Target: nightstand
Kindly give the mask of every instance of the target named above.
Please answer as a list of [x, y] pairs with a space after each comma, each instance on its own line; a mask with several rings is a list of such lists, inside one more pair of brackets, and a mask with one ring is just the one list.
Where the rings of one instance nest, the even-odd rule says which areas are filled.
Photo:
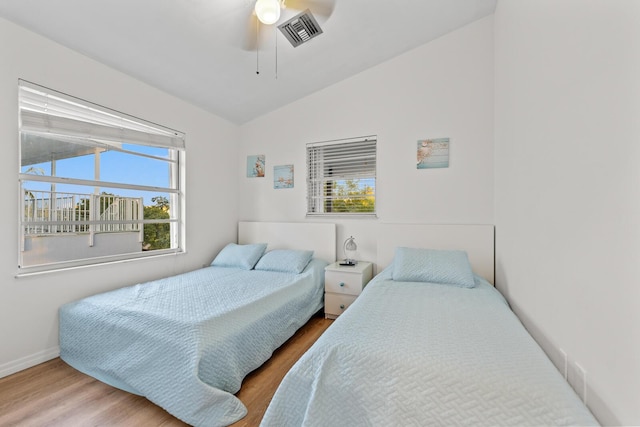
[[372, 263], [364, 261], [360, 261], [354, 266], [340, 266], [338, 261], [325, 268], [325, 318], [335, 319], [347, 309], [355, 300], [359, 296], [363, 289], [373, 276], [373, 268]]

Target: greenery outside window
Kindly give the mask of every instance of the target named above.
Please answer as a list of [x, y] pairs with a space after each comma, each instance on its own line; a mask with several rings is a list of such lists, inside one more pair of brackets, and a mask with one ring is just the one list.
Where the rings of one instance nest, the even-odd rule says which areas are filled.
[[34, 84], [19, 80], [19, 95], [20, 140], [19, 147], [19, 194], [20, 214], [19, 271], [26, 273], [182, 251], [184, 246], [183, 237], [181, 171], [184, 165], [185, 137], [183, 133]]
[[307, 215], [376, 215], [376, 149], [377, 139], [374, 135], [350, 139], [307, 144]]

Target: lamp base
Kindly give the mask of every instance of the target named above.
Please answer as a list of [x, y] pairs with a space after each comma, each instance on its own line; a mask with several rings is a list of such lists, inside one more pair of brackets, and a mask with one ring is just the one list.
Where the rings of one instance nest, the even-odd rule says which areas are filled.
[[339, 262], [340, 267], [341, 266], [353, 266], [357, 265], [357, 261], [356, 260], [346, 259]]

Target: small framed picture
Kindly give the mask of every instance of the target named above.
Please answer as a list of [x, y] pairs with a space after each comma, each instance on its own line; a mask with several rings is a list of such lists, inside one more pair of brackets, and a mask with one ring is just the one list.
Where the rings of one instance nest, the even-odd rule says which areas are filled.
[[247, 158], [247, 177], [253, 178], [258, 177], [265, 177], [265, 155], [248, 155]]
[[435, 139], [426, 139], [417, 141], [417, 169], [449, 168], [449, 138], [437, 138]]
[[285, 189], [294, 187], [294, 165], [282, 165], [278, 166], [274, 166], [274, 189]]

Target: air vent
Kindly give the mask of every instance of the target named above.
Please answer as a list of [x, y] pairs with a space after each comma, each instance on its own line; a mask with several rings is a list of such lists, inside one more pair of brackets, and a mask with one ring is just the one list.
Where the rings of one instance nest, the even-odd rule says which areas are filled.
[[282, 24], [278, 26], [280, 30], [293, 46], [293, 47], [297, 47], [302, 44], [323, 33], [323, 32], [315, 18], [308, 9]]

